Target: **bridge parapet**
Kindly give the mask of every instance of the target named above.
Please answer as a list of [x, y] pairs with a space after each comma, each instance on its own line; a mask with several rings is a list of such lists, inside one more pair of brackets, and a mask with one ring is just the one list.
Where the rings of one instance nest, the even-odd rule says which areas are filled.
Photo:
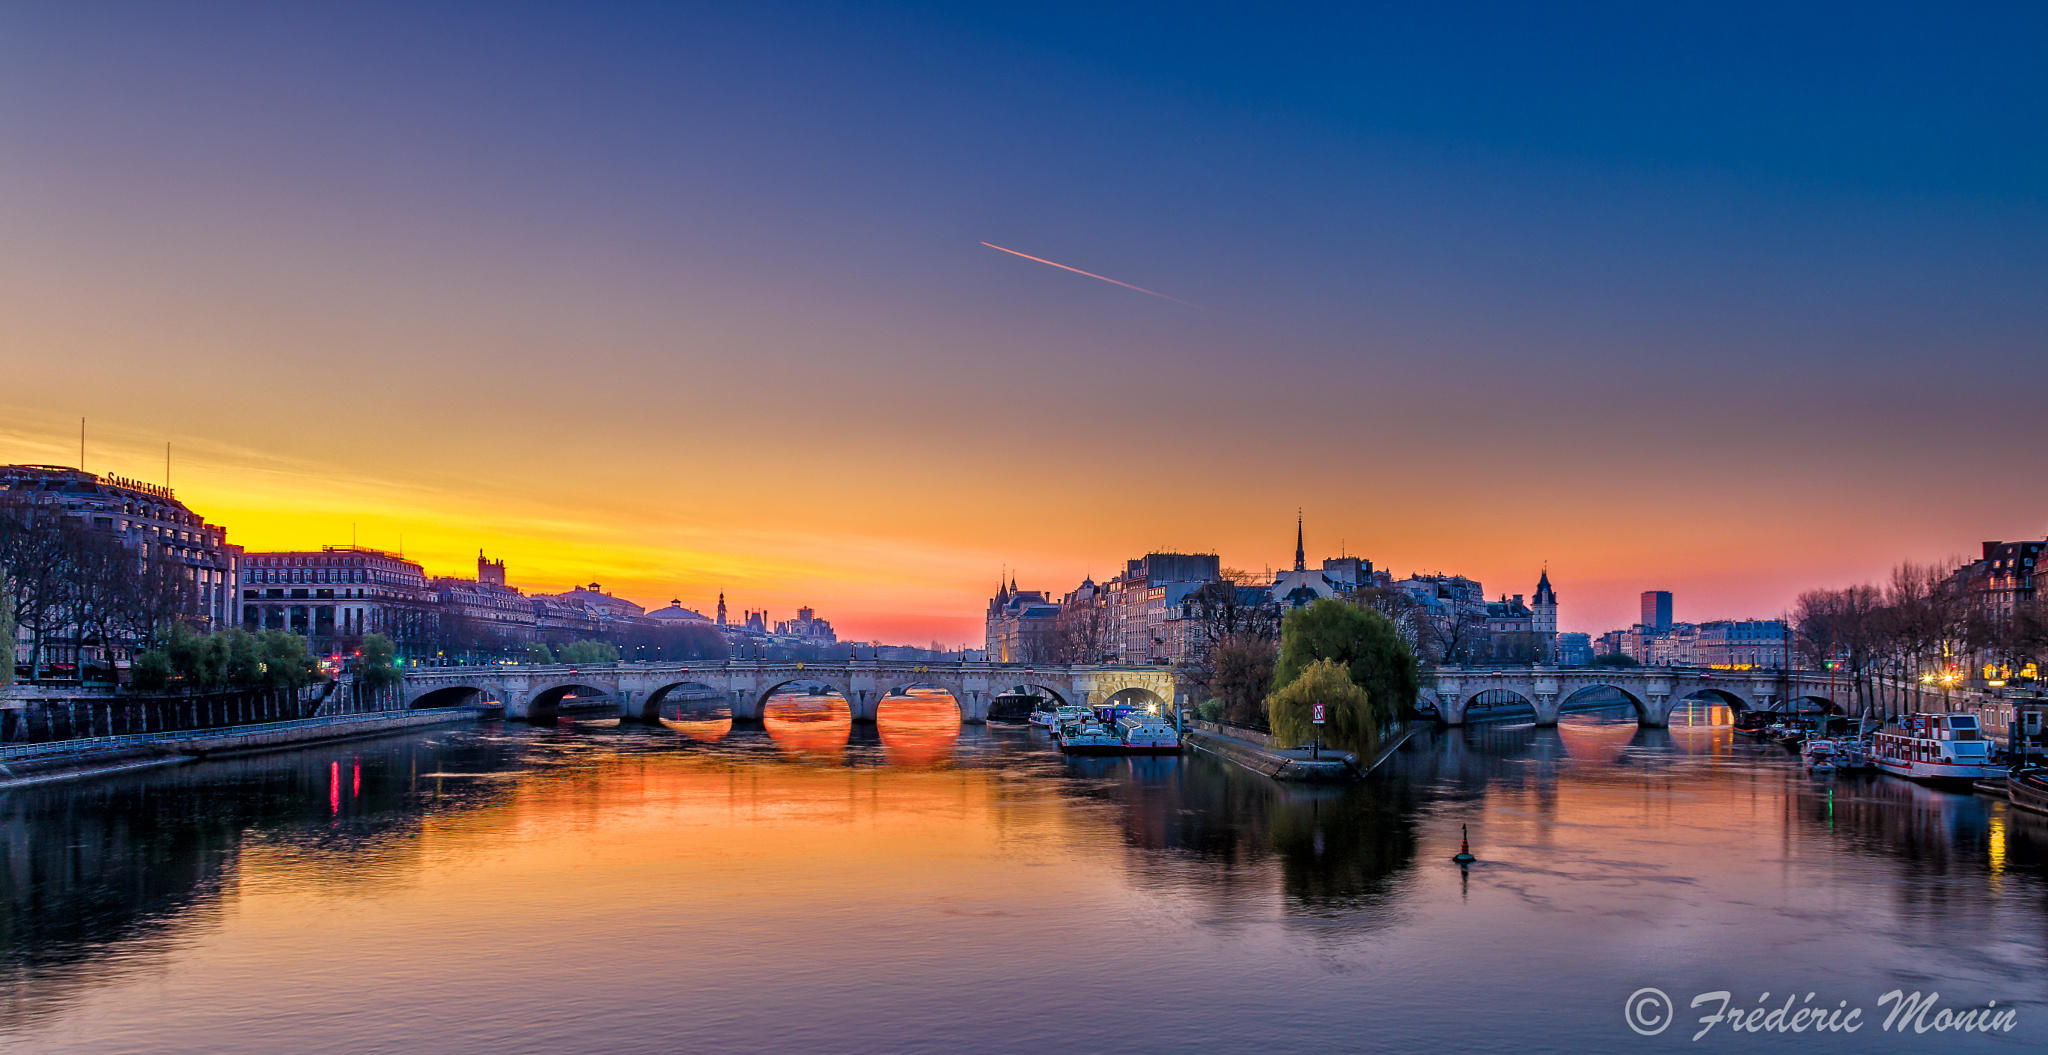
[[1521, 698], [1535, 713], [1537, 725], [1555, 724], [1563, 710], [1591, 689], [1611, 690], [1625, 696], [1636, 709], [1641, 725], [1659, 727], [1666, 726], [1673, 711], [1686, 700], [1711, 699], [1738, 709], [1773, 709], [1799, 699], [1818, 699], [1837, 705], [1842, 688], [1836, 675], [1825, 671], [1743, 671], [1676, 667], [1642, 668], [1490, 667], [1444, 666], [1424, 672], [1424, 687], [1435, 699], [1439, 720], [1448, 725], [1462, 725], [1473, 699], [1495, 689]]
[[673, 692], [697, 685], [726, 699], [735, 718], [759, 719], [769, 697], [789, 685], [823, 685], [844, 696], [856, 721], [874, 721], [882, 699], [912, 687], [941, 688], [955, 699], [965, 723], [984, 721], [993, 698], [1017, 686], [1047, 692], [1066, 702], [1098, 702], [1128, 692], [1171, 704], [1184, 695], [1180, 676], [1169, 667], [1079, 666], [867, 660], [851, 659], [838, 661], [764, 661], [724, 660], [413, 668], [405, 673], [404, 698], [408, 706], [459, 698], [478, 698], [503, 704], [507, 717], [528, 718], [539, 703], [583, 685], [614, 698], [621, 717], [651, 721], [661, 701]]

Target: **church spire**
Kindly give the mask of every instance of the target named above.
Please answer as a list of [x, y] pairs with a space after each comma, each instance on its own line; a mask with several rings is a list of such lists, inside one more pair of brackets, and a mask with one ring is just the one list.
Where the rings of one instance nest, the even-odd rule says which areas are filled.
[[1298, 507], [1297, 514], [1297, 545], [1294, 560], [1293, 570], [1298, 572], [1305, 571], [1305, 552], [1303, 542], [1302, 513]]

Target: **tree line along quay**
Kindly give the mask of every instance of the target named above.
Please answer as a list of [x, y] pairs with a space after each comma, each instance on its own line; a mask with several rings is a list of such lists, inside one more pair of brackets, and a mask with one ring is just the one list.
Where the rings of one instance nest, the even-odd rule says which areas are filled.
[[[1368, 754], [1401, 722], [1429, 715], [1424, 682], [1437, 669], [1679, 667], [1730, 671], [1823, 670], [1840, 679], [1858, 713], [1895, 712], [1943, 691], [2032, 692], [2048, 642], [2048, 615], [2034, 586], [2034, 566], [2048, 542], [1984, 543], [1982, 558], [1954, 567], [1901, 563], [1885, 582], [1802, 592], [1785, 619], [1675, 621], [1670, 592], [1645, 591], [1641, 623], [1597, 635], [1560, 628], [1561, 595], [1543, 568], [1531, 593], [1488, 597], [1478, 581], [1450, 573], [1396, 575], [1357, 555], [1309, 561], [1300, 518], [1290, 565], [1262, 575], [1226, 568], [1214, 554], [1145, 553], [1102, 584], [1089, 579], [1062, 596], [1023, 588], [1008, 574], [988, 603], [982, 648], [840, 643], [832, 624], [807, 607], [785, 621], [745, 608], [733, 619], [721, 594], [710, 616], [676, 602], [651, 612], [592, 583], [556, 594], [530, 593], [508, 583], [504, 564], [479, 555], [475, 577], [435, 576], [399, 555], [352, 545], [295, 553], [245, 553], [163, 487], [54, 466], [0, 466], [0, 636], [14, 648], [0, 733], [6, 740], [68, 738], [202, 721], [198, 706], [147, 708], [146, 700], [264, 693], [265, 705], [211, 708], [217, 714], [305, 715], [392, 707], [401, 672], [427, 666], [718, 660], [841, 660], [1140, 665], [1175, 671], [1190, 715], [1288, 747], [1311, 741]], [[80, 722], [67, 702], [101, 700]], [[1327, 717], [1320, 728], [1307, 718], [1319, 704]]]

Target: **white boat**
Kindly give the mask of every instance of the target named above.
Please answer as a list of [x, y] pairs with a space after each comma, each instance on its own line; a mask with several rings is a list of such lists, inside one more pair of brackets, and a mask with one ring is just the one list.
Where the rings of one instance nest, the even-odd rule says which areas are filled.
[[1837, 768], [1837, 746], [1835, 741], [1823, 738], [1812, 738], [1807, 741], [1802, 749], [1802, 756], [1808, 770], [1815, 773], [1825, 773], [1834, 772]]
[[1873, 760], [1882, 771], [1915, 780], [1969, 782], [2002, 774], [2000, 769], [1991, 763], [1990, 742], [1983, 738], [1976, 716], [1964, 713], [1921, 713], [1901, 716], [1896, 723], [1879, 730], [1873, 737]]
[[1051, 710], [1034, 710], [1030, 716], [1030, 721], [1047, 727], [1050, 731], [1057, 733], [1063, 725], [1095, 717], [1093, 712], [1087, 708], [1070, 704], [1063, 704]]
[[1056, 738], [1063, 753], [1075, 755], [1112, 755], [1125, 753], [1125, 744], [1119, 735], [1092, 717], [1061, 726]]
[[1159, 716], [1145, 713], [1129, 713], [1118, 720], [1118, 726], [1123, 743], [1129, 753], [1139, 754], [1152, 753], [1178, 753], [1180, 749], [1179, 734], [1172, 725]]
[[1840, 738], [1834, 741], [1834, 764], [1837, 772], [1860, 772], [1873, 768], [1870, 756], [1871, 747], [1868, 741], [1851, 736]]

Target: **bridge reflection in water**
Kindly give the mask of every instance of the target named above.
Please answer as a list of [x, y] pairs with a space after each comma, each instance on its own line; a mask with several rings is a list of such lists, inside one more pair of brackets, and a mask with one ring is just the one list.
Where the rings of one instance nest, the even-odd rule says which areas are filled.
[[932, 765], [951, 759], [962, 732], [961, 709], [951, 695], [940, 690], [913, 688], [902, 694], [883, 698], [873, 727], [864, 728], [854, 723], [848, 702], [837, 692], [783, 692], [769, 698], [758, 721], [735, 720], [719, 699], [683, 701], [663, 706], [657, 724], [698, 742], [709, 743], [763, 736], [789, 755], [838, 760], [849, 745], [878, 744], [884, 749], [886, 762], [903, 765]]
[[[1709, 724], [1640, 728], [1633, 715], [1430, 730], [1406, 745], [1371, 783], [1337, 789], [1289, 788], [1204, 757], [1064, 760], [1035, 732], [953, 724], [941, 700], [889, 700], [875, 725], [854, 724], [823, 698], [798, 697], [791, 716], [694, 738], [687, 729], [486, 724], [0, 796], [0, 1049], [72, 1054], [148, 1050], [264, 1055], [279, 1049], [278, 1006], [288, 1005], [291, 1050], [548, 1051], [562, 1055], [639, 1050], [900, 1050], [911, 1035], [951, 1051], [1173, 1050], [1264, 1047], [1276, 1034], [1308, 1049], [1356, 1048], [1361, 1015], [1390, 1050], [1442, 1047], [1446, 992], [1457, 992], [1457, 1048], [1569, 1052], [1616, 1030], [1618, 996], [1649, 981], [1695, 993], [1736, 981], [1827, 985], [1852, 998], [1882, 992], [1904, 976], [1969, 980], [1968, 999], [2030, 999], [2041, 970], [2048, 824], [1985, 801], [1878, 778], [1813, 780], [1788, 753]], [[1465, 823], [1481, 861], [1466, 873], [1447, 863]], [[1157, 1015], [1137, 1024], [1118, 1016], [1136, 984]], [[1189, 983], [1189, 963], [1230, 965], [1223, 985]]]

